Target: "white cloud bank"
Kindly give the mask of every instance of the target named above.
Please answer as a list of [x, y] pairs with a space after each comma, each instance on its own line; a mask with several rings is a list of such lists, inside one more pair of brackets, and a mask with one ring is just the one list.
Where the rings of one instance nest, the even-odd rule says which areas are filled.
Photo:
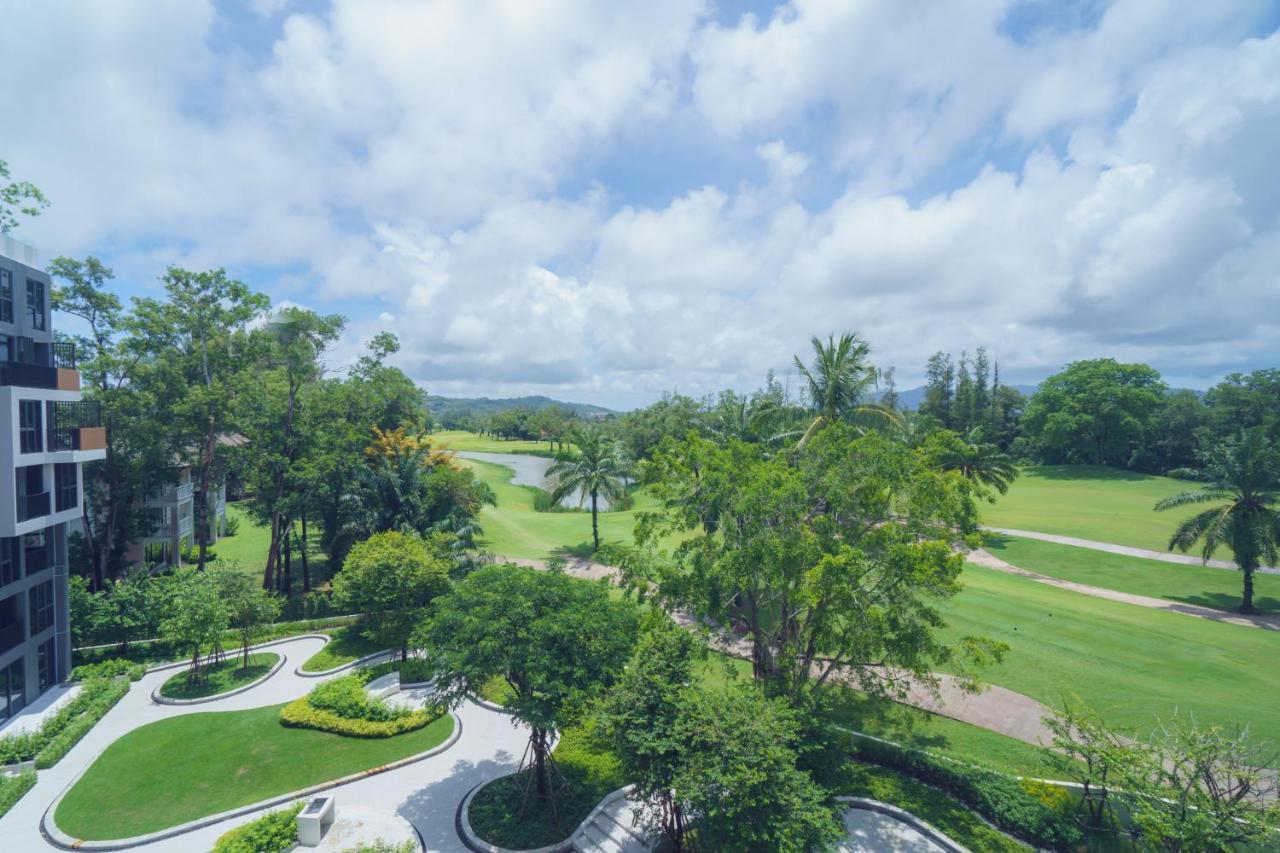
[[[30, 132], [6, 138], [0, 156], [46, 189], [57, 205], [28, 229], [47, 251], [103, 253], [144, 287], [165, 262], [228, 266], [282, 298], [351, 312], [353, 339], [389, 327], [403, 338], [402, 364], [436, 392], [540, 391], [613, 402], [641, 402], [673, 386], [688, 391], [757, 383], [767, 368], [783, 368], [811, 334], [858, 328], [909, 379], [932, 350], [993, 347], [1005, 368], [1039, 376], [1074, 358], [1104, 355], [1153, 361], [1178, 379], [1202, 383], [1229, 370], [1273, 362], [1280, 346], [1280, 193], [1273, 171], [1280, 124], [1280, 36], [1265, 28], [1266, 4], [1117, 2], [1086, 27], [1010, 28], [1010, 4], [833, 3], [798, 0], [770, 17], [718, 24], [699, 3], [378, 2], [336, 2], [322, 14], [295, 14], [293, 4], [257, 4], [273, 31], [269, 53], [237, 50], [235, 28], [211, 7], [191, 4], [19, 5], [5, 14], [24, 35], [0, 108], [30, 118]], [[678, 162], [618, 164], [610, 152], [634, 151], [646, 132], [673, 126], [703, 129], [704, 144], [759, 166], [732, 184], [708, 184]], [[657, 206], [636, 201], [629, 165], [687, 176], [685, 185]]]

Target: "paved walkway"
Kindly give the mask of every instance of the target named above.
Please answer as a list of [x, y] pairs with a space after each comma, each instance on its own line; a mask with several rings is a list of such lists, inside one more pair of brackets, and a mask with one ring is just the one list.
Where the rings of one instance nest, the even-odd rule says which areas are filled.
[[[1128, 556], [1186, 565], [1202, 566], [1235, 571], [1239, 570], [1234, 562], [1216, 559], [1205, 561], [1196, 556], [1120, 545], [1060, 535], [1015, 529], [994, 527], [987, 527], [986, 530], [1006, 535], [1032, 539]], [[1263, 573], [1280, 574], [1280, 567], [1261, 567], [1257, 571]]]
[[[429, 851], [466, 851], [454, 829], [454, 816], [459, 803], [471, 788], [483, 781], [514, 772], [528, 736], [512, 725], [510, 717], [469, 703], [456, 709], [462, 724], [462, 737], [447, 751], [408, 766], [339, 786], [330, 792], [336, 797], [339, 818], [346, 807], [391, 811], [410, 821], [420, 832]], [[0, 820], [0, 848], [9, 851], [38, 851], [55, 849], [44, 840], [39, 830], [40, 818], [61, 791], [109, 745], [128, 732], [153, 721], [186, 714], [249, 709], [282, 703], [303, 696], [322, 679], [295, 676], [293, 669], [322, 647], [322, 639], [302, 638], [271, 647], [273, 651], [288, 655], [287, 665], [263, 683], [237, 696], [193, 706], [158, 705], [150, 700], [152, 690], [173, 674], [173, 670], [151, 673], [132, 685], [128, 694], [55, 767], [38, 772], [37, 784]], [[186, 853], [210, 850], [219, 835], [260, 815], [251, 814], [135, 849], [149, 853]]]
[[837, 850], [841, 853], [945, 853], [944, 848], [936, 844], [915, 829], [885, 814], [861, 808], [851, 808], [846, 811], [843, 818], [847, 838], [838, 845]]
[[966, 560], [984, 567], [1030, 579], [1038, 582], [1090, 596], [1148, 608], [1168, 611], [1224, 623], [1269, 630], [1280, 630], [1280, 617], [1269, 615], [1248, 615], [1119, 591], [1079, 583], [1041, 574], [1015, 566], [982, 549], [977, 549], [966, 554]]

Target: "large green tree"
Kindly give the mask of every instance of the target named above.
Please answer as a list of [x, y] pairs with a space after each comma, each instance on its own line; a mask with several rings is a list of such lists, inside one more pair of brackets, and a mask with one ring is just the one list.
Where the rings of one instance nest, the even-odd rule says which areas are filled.
[[1280, 547], [1280, 456], [1259, 426], [1242, 433], [1238, 438], [1224, 440], [1204, 454], [1198, 475], [1203, 485], [1160, 500], [1154, 509], [1163, 511], [1207, 504], [1214, 505], [1181, 522], [1171, 537], [1169, 548], [1186, 552], [1200, 543], [1202, 557], [1207, 561], [1223, 545], [1230, 547], [1235, 561], [1243, 574], [1242, 613], [1253, 613], [1253, 576], [1264, 560], [1275, 565]]
[[576, 493], [582, 502], [590, 501], [592, 523], [593, 550], [600, 550], [600, 541], [598, 521], [599, 502], [602, 497], [615, 506], [627, 499], [626, 484], [629, 470], [618, 443], [599, 429], [585, 428], [575, 431], [571, 449], [558, 454], [553, 464], [547, 469], [546, 476], [554, 484], [550, 500], [555, 504]]
[[798, 356], [794, 356], [794, 364], [805, 384], [806, 395], [812, 412], [812, 419], [798, 443], [798, 447], [804, 447], [816, 432], [825, 426], [851, 417], [856, 414], [875, 414], [891, 420], [896, 416], [891, 411], [865, 400], [876, 381], [877, 372], [870, 360], [870, 345], [856, 334], [845, 333], [838, 340], [830, 336], [825, 344], [816, 336], [811, 339], [813, 355], [811, 364], [807, 365]]
[[500, 678], [512, 689], [507, 705], [514, 723], [529, 726], [533, 777], [539, 799], [550, 797], [547, 763], [555, 732], [614, 681], [630, 653], [636, 622], [634, 605], [612, 599], [605, 585], [572, 578], [559, 571], [546, 572], [514, 565], [490, 565], [473, 571], [436, 602], [431, 615], [416, 636], [416, 644], [423, 649], [441, 698], [452, 706], [464, 701], [491, 678]]
[[449, 562], [446, 547], [438, 540], [426, 541], [415, 534], [387, 530], [353, 546], [333, 584], [335, 597], [347, 607], [361, 613], [362, 632], [373, 641], [401, 651], [402, 658], [407, 658], [409, 638], [426, 613], [426, 609], [434, 599], [448, 591]]
[[202, 678], [201, 655], [205, 649], [216, 649], [223, 631], [227, 629], [230, 615], [217, 587], [209, 575], [191, 568], [183, 568], [167, 583], [164, 604], [166, 616], [160, 624], [160, 635], [176, 647], [185, 650], [190, 656], [191, 663], [187, 674], [190, 681], [198, 681]]
[[1129, 465], [1136, 451], [1149, 439], [1154, 417], [1161, 407], [1166, 388], [1157, 371], [1144, 364], [1123, 364], [1107, 358], [1074, 362], [1042, 383], [1027, 405], [1021, 422], [1024, 433], [1050, 463], [1087, 463], [1118, 466]]
[[219, 561], [211, 574], [214, 587], [226, 610], [229, 626], [238, 633], [241, 643], [240, 655], [243, 669], [249, 667], [250, 647], [268, 623], [279, 617], [282, 607], [280, 599], [260, 587], [252, 576], [246, 573], [241, 567]]

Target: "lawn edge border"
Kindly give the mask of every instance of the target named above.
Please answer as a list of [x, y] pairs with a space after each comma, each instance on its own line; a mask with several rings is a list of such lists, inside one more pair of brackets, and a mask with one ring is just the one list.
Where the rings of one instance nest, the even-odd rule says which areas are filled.
[[452, 747], [462, 736], [463, 722], [456, 712], [450, 711], [454, 724], [452, 733], [444, 742], [428, 750], [382, 765], [332, 780], [211, 815], [151, 833], [127, 838], [96, 841], [73, 838], [58, 828], [54, 819], [54, 813], [67, 794], [92, 766], [92, 761], [79, 771], [46, 809], [40, 821], [40, 831], [45, 840], [59, 849], [76, 850], [112, 851], [128, 849], [181, 835], [241, 816], [303, 798], [353, 782], [410, 765], [441, 753]]
[[[460, 839], [467, 848], [478, 853], [568, 853], [574, 849], [575, 839], [584, 828], [595, 819], [606, 806], [621, 797], [626, 797], [633, 789], [635, 785], [626, 785], [605, 795], [565, 839], [543, 847], [515, 849], [499, 847], [481, 839], [471, 826], [469, 820], [469, 808], [476, 795], [486, 786], [515, 774], [506, 774], [475, 785], [461, 802], [455, 815], [455, 829]], [[962, 848], [958, 853], [970, 853]]]
[[[378, 660], [385, 656], [391, 656], [395, 654], [394, 650], [388, 649], [370, 654], [345, 664], [322, 671], [305, 671], [303, 668], [308, 661], [304, 661], [293, 671], [296, 676], [306, 678], [319, 678], [343, 672]], [[324, 635], [329, 640], [333, 640], [328, 635]]]
[[[319, 639], [329, 641], [328, 635], [316, 633], [307, 633], [271, 640], [250, 646], [250, 651], [254, 651], [293, 642], [304, 639]], [[144, 675], [190, 666], [190, 660], [182, 660], [153, 666], [146, 669]]]
[[927, 822], [913, 814], [900, 808], [874, 799], [852, 796], [838, 796], [833, 799], [851, 808], [880, 813], [897, 821], [920, 833], [928, 840], [944, 849], [948, 853], [971, 853], [970, 849], [961, 845]]
[[162, 696], [161, 691], [163, 687], [170, 679], [166, 680], [152, 690], [151, 698], [156, 704], [176, 706], [186, 706], [209, 703], [240, 694], [249, 690], [265, 682], [281, 670], [287, 661], [287, 655], [280, 653], [277, 661], [268, 672], [246, 685], [209, 696], [192, 699], [174, 699]]

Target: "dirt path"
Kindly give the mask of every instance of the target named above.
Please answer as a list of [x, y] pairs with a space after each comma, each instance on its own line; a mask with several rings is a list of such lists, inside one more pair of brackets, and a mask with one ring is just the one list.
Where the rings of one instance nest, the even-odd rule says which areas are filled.
[[1055, 587], [1094, 597], [1152, 609], [1164, 610], [1219, 622], [1269, 630], [1280, 630], [1280, 617], [1264, 615], [1247, 615], [1228, 612], [1206, 607], [1182, 603], [1073, 582], [1041, 574], [1012, 565], [981, 548], [968, 553], [967, 560], [984, 567], [1026, 578]]
[[[1005, 735], [1031, 744], [1042, 745], [1049, 743], [1051, 736], [1042, 719], [1052, 713], [1050, 709], [1031, 697], [994, 685], [985, 686], [978, 694], [964, 690], [961, 679], [942, 673], [934, 673], [938, 681], [936, 694], [928, 685], [908, 680], [907, 694], [900, 700], [905, 704]], [[725, 631], [713, 631], [712, 646], [729, 655], [750, 660], [750, 641]], [[591, 580], [614, 577], [617, 568], [577, 558], [570, 558], [566, 569], [569, 574]], [[497, 559], [539, 569], [545, 569], [545, 561], [531, 559], [498, 557]], [[678, 613], [672, 615], [677, 623], [693, 628], [697, 621], [688, 614]]]
[[[1186, 565], [1207, 566], [1212, 568], [1239, 571], [1234, 562], [1223, 560], [1211, 560], [1205, 561], [1195, 556], [1107, 543], [1067, 536], [1016, 529], [993, 527], [986, 527], [988, 531], [1011, 536], [1032, 539], [1128, 556]], [[1272, 574], [1280, 574], [1280, 567], [1260, 567], [1257, 572]]]

